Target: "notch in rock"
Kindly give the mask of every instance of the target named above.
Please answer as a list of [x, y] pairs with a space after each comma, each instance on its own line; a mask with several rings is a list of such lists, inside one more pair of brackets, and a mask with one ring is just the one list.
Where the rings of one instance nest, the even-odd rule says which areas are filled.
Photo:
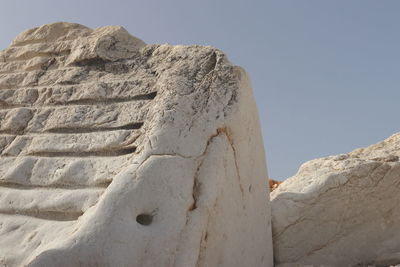
[[143, 126], [144, 122], [134, 122], [132, 123], [126, 124], [121, 126], [111, 127], [73, 127], [69, 128], [67, 127], [53, 128], [46, 131], [46, 132], [51, 133], [65, 134], [72, 133], [81, 133], [102, 132], [106, 131], [127, 130], [132, 130], [139, 129]]

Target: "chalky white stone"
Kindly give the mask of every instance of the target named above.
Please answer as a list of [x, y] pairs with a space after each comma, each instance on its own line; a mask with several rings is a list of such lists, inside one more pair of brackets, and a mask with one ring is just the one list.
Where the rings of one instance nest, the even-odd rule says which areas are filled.
[[19, 35], [9, 47], [0, 53], [0, 266], [245, 266], [272, 266], [272, 246], [267, 178], [264, 154], [257, 113], [250, 84], [245, 71], [231, 64], [222, 52], [212, 47], [192, 46], [149, 45], [130, 35], [121, 27], [110, 26], [93, 30], [78, 24], [54, 23], [29, 30]]
[[388, 266], [395, 265], [400, 263], [400, 149], [400, 132], [379, 143], [365, 148], [358, 149], [350, 153], [313, 160], [302, 165], [298, 173], [281, 184], [271, 194], [273, 236], [274, 244], [274, 255], [277, 267], [308, 266]]

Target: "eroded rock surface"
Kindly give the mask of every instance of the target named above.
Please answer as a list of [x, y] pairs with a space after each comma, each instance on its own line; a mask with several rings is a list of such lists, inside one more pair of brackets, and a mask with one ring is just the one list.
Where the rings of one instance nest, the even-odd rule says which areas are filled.
[[287, 267], [302, 265], [343, 267], [344, 266], [387, 266], [400, 264], [400, 178], [400, 133], [394, 135], [380, 143], [365, 148], [359, 149], [347, 154], [318, 159], [305, 163], [294, 177], [289, 178], [271, 193], [273, 226], [274, 255], [277, 266]]
[[266, 177], [265, 161], [257, 114], [249, 81], [243, 69], [231, 65], [223, 53], [213, 47], [191, 46], [147, 45], [120, 27], [105, 27], [93, 30], [77, 24], [55, 23], [26, 31], [18, 36], [10, 47], [0, 53], [0, 266], [272, 266], [272, 249], [267, 181], [259, 177]]

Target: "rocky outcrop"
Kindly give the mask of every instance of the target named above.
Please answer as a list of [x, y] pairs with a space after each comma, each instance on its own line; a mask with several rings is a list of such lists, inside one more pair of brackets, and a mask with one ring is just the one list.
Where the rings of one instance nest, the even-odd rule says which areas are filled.
[[400, 134], [396, 134], [384, 141], [366, 148], [358, 149], [348, 154], [318, 159], [305, 163], [294, 177], [289, 178], [271, 193], [273, 226], [274, 254], [276, 266], [297, 266], [301, 265], [324, 266], [388, 266], [400, 263], [400, 193]]
[[105, 27], [93, 30], [77, 24], [55, 23], [26, 31], [18, 36], [9, 48], [0, 52], [0, 266], [272, 266], [272, 250], [268, 193], [266, 171], [262, 141], [251, 87], [245, 71], [231, 64], [222, 52], [212, 47], [192, 46], [149, 45], [130, 35], [122, 27]]

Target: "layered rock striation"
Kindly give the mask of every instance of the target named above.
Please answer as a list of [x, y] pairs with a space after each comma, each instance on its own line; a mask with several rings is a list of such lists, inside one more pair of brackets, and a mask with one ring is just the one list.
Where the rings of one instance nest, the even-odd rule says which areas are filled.
[[93, 30], [78, 24], [56, 23], [32, 29], [20, 34], [8, 48], [0, 52], [0, 266], [272, 266], [272, 251], [268, 189], [266, 177], [266, 169], [257, 113], [250, 84], [246, 74], [242, 69], [231, 64], [223, 53], [213, 47], [191, 46], [147, 45], [120, 27], [104, 27]]

